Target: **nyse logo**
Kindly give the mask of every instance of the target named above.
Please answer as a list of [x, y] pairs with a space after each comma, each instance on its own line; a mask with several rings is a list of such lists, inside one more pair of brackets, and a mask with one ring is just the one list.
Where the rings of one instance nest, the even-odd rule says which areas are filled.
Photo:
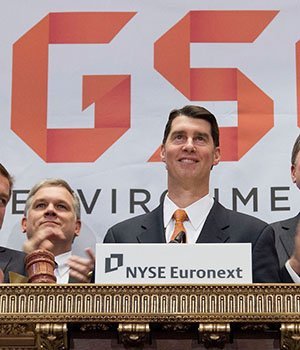
[[111, 272], [117, 270], [118, 270], [119, 267], [123, 266], [123, 254], [110, 254], [110, 257], [105, 258], [105, 273]]
[[137, 279], [135, 278], [146, 279], [150, 279], [157, 278], [159, 279], [166, 278], [166, 266], [148, 266], [144, 267], [136, 266], [134, 267], [127, 267], [126, 270], [126, 279], [130, 278]]

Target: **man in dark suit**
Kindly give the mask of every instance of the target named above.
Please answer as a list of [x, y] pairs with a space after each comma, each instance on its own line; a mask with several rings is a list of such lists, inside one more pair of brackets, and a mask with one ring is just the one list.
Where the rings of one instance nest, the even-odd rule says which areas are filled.
[[[9, 272], [15, 272], [24, 275], [25, 273], [24, 261], [25, 255], [24, 253], [15, 250], [0, 246], [0, 282], [9, 282]], [[10, 198], [13, 184], [13, 178], [2, 164], [0, 164], [0, 229], [1, 229], [5, 214], [6, 208]]]
[[184, 225], [187, 243], [239, 243], [250, 242], [252, 246], [253, 282], [280, 282], [279, 267], [274, 241], [274, 233], [271, 227], [264, 222], [251, 216], [235, 212], [225, 208], [209, 195], [209, 184], [211, 169], [220, 162], [219, 130], [215, 116], [201, 106], [185, 106], [185, 107], [171, 111], [165, 130], [161, 150], [161, 157], [166, 166], [168, 177], [168, 191], [159, 207], [149, 213], [125, 221], [116, 225], [109, 229], [104, 239], [104, 243], [165, 243], [175, 239], [172, 233], [176, 227], [173, 213], [178, 209], [183, 209], [187, 215]]
[[[297, 215], [291, 218], [273, 223], [272, 226], [275, 232], [275, 243], [279, 259], [280, 266], [283, 274], [289, 274], [295, 283], [300, 283], [300, 228], [298, 225], [300, 218], [300, 213]], [[300, 134], [296, 140], [293, 147], [291, 159], [291, 176], [292, 180], [300, 190]]]

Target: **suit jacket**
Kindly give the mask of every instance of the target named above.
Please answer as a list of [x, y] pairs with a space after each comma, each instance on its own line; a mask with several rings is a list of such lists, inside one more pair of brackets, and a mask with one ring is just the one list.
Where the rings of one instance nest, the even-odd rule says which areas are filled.
[[[253, 281], [257, 283], [276, 283], [281, 282], [278, 259], [274, 242], [274, 232], [271, 226], [264, 222], [251, 216], [233, 211], [226, 208], [216, 201], [215, 201], [196, 243], [243, 243], [250, 242], [252, 245], [252, 259]], [[104, 239], [104, 243], [166, 243], [163, 221], [163, 205], [161, 204], [151, 212], [127, 220], [117, 224], [109, 229]]]
[[[289, 276], [289, 275], [285, 267], [285, 264], [292, 254], [294, 249], [294, 242], [296, 230], [297, 225], [300, 219], [300, 212], [297, 216], [281, 221], [276, 222], [270, 225], [273, 227], [275, 234], [275, 244], [279, 260], [282, 275], [285, 276]], [[283, 277], [285, 281], [288, 277]]]
[[15, 272], [22, 275], [26, 275], [24, 260], [26, 254], [22, 252], [0, 246], [0, 268], [3, 270], [4, 274], [4, 282], [7, 283], [9, 282], [9, 273], [10, 271]]

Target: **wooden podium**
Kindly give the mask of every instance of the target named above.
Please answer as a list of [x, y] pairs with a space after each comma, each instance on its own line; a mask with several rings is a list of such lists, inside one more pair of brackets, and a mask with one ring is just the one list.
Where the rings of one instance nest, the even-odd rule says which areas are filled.
[[154, 349], [199, 349], [212, 348], [265, 350], [270, 349], [279, 349], [292, 350], [300, 349], [300, 287], [294, 284], [213, 285], [148, 286], [144, 285], [126, 286], [108, 286], [89, 284], [0, 284], [0, 349], [50, 349], [54, 350], [71, 349], [121, 349], [125, 348]]

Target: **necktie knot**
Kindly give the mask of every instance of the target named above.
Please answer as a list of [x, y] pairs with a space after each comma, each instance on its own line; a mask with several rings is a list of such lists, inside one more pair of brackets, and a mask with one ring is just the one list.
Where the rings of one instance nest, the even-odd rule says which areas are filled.
[[174, 212], [173, 217], [174, 221], [175, 219], [174, 231], [171, 237], [171, 242], [174, 243], [174, 242], [179, 243], [186, 243], [186, 232], [185, 228], [183, 224], [184, 221], [188, 220], [188, 217], [186, 212], [182, 209], [178, 209]]
[[186, 214], [185, 210], [181, 209], [178, 209], [174, 212], [173, 217], [176, 222], [180, 222], [182, 223], [188, 219], [187, 212]]

